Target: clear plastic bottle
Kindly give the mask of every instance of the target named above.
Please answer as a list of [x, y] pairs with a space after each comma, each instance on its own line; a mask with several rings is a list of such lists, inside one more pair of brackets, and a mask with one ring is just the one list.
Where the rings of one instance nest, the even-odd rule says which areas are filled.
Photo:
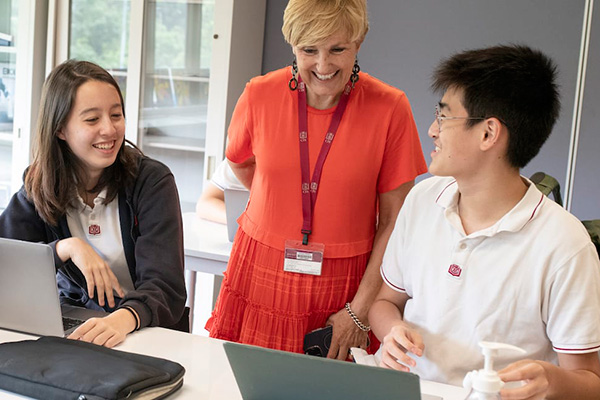
[[471, 391], [465, 400], [501, 400], [500, 391], [505, 383], [499, 378], [498, 374], [493, 367], [493, 358], [498, 354], [499, 350], [511, 350], [526, 353], [523, 349], [511, 345], [500, 343], [482, 341], [478, 343], [482, 349], [484, 357], [484, 368], [479, 370], [474, 370], [466, 374], [463, 382], [463, 386]]

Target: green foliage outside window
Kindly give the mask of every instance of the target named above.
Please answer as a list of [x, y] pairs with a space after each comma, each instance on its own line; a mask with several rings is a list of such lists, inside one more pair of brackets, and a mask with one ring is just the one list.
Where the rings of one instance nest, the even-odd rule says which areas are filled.
[[[145, 67], [147, 74], [163, 74], [167, 71], [175, 76], [208, 76], [212, 40], [214, 12], [214, 1], [192, 1], [188, 2], [177, 0], [156, 0], [146, 3], [145, 56], [148, 62]], [[125, 88], [129, 48], [130, 0], [72, 0], [69, 57], [94, 62], [109, 70], [116, 78], [125, 94]], [[178, 87], [179, 91], [187, 89]]]

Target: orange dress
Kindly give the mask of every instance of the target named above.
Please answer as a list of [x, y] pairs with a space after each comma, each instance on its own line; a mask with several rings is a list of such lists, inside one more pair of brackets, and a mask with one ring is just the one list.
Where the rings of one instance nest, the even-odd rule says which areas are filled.
[[[248, 207], [239, 220], [240, 225], [216, 306], [206, 326], [212, 337], [301, 353], [304, 335], [311, 330], [324, 326], [328, 317], [343, 308], [345, 303], [353, 299], [366, 268], [376, 231], [377, 195], [391, 190], [427, 171], [409, 102], [404, 93], [362, 72], [351, 95], [323, 169], [313, 216], [313, 226], [309, 241], [325, 244], [321, 276], [314, 276], [283, 271], [284, 247], [286, 239], [301, 240], [302, 217], [297, 94], [289, 90], [287, 84], [292, 74], [286, 68], [252, 79], [238, 101], [229, 129], [226, 155], [229, 160], [239, 163], [254, 155], [256, 163]], [[320, 110], [308, 107], [308, 137], [311, 174], [335, 108]]]

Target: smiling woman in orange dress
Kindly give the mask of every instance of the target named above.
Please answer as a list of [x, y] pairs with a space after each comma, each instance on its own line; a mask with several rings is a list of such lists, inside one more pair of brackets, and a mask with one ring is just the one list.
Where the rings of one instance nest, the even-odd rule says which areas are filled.
[[285, 11], [282, 31], [295, 56], [292, 66], [252, 79], [238, 101], [229, 129], [226, 155], [234, 172], [243, 184], [251, 190], [249, 204], [243, 214], [217, 304], [206, 326], [212, 337], [301, 353], [305, 333], [327, 325], [334, 326], [328, 358], [346, 359], [350, 347], [367, 347], [369, 331], [368, 311], [381, 284], [379, 266], [397, 215], [416, 177], [427, 170], [409, 103], [404, 93], [359, 70], [357, 55], [368, 29], [366, 0], [290, 0]]

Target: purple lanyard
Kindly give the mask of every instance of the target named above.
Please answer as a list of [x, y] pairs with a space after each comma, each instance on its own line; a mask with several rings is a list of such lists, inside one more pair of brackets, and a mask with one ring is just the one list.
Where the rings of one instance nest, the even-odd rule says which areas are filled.
[[352, 87], [350, 81], [347, 83], [336, 108], [319, 154], [311, 181], [310, 178], [310, 170], [308, 140], [308, 128], [307, 105], [305, 85], [299, 75], [298, 80], [298, 104], [299, 138], [302, 184], [301, 188], [302, 192], [303, 225], [301, 232], [303, 235], [303, 244], [308, 245], [308, 236], [312, 230], [312, 217], [317, 196], [318, 186], [320, 180], [323, 167], [325, 161], [347, 105]]

